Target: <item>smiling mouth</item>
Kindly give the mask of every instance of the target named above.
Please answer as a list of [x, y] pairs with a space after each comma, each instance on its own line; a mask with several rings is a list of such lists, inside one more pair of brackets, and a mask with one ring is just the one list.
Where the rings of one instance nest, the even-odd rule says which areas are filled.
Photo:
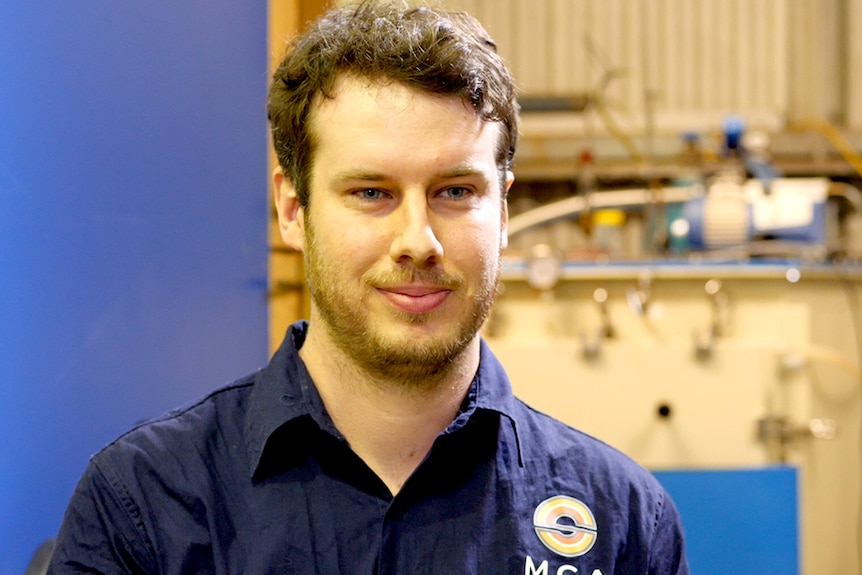
[[452, 291], [447, 288], [422, 286], [404, 286], [388, 288], [378, 288], [378, 292], [382, 294], [388, 302], [400, 311], [413, 314], [422, 314], [429, 313], [439, 308], [448, 298]]

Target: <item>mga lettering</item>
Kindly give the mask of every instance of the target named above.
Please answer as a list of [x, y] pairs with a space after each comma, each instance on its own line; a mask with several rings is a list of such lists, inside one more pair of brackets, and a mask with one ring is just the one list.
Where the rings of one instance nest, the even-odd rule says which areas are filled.
[[525, 575], [548, 575], [548, 561], [546, 560], [541, 563], [538, 569], [536, 567], [531, 557], [527, 555], [525, 563]]
[[[579, 573], [578, 568], [572, 565], [564, 564], [557, 567], [555, 571], [550, 571], [550, 566], [548, 560], [542, 561], [537, 568], [531, 556], [527, 556], [525, 560], [525, 566], [524, 575], [571, 575]], [[594, 569], [590, 575], [604, 575], [600, 569]]]

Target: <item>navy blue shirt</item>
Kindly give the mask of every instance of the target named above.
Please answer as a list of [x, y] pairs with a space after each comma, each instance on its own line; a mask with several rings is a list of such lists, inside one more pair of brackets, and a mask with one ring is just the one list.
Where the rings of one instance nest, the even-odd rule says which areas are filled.
[[297, 323], [266, 369], [218, 390], [194, 404], [132, 429], [92, 458], [72, 498], [56, 543], [51, 573], [243, 574], [471, 574], [566, 575], [688, 574], [679, 516], [670, 498], [649, 472], [607, 445], [533, 410], [514, 397], [506, 374], [483, 341], [479, 369], [457, 418], [436, 440], [429, 454], [395, 497], [355, 453], [334, 426], [298, 353], [306, 334], [307, 324]]

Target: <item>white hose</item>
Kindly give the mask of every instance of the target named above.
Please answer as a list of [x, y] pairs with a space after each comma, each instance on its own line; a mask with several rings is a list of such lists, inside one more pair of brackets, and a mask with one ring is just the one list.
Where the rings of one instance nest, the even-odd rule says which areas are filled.
[[607, 191], [590, 195], [588, 202], [585, 196], [576, 196], [540, 206], [510, 218], [508, 225], [508, 235], [510, 239], [517, 234], [529, 229], [551, 223], [558, 220], [570, 218], [588, 209], [618, 208], [644, 206], [656, 203], [657, 198], [659, 202], [684, 202], [702, 194], [702, 188], [695, 186], [681, 186], [679, 187], [667, 187], [651, 190], [641, 188]]

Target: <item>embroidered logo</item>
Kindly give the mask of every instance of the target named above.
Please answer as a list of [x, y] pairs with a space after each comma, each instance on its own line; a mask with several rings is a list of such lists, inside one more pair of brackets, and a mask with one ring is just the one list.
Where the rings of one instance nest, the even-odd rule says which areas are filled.
[[576, 557], [586, 554], [593, 546], [597, 538], [597, 527], [594, 515], [588, 506], [580, 500], [568, 496], [558, 495], [549, 498], [542, 502], [536, 509], [534, 514], [533, 523], [537, 536], [547, 548], [564, 557]]

